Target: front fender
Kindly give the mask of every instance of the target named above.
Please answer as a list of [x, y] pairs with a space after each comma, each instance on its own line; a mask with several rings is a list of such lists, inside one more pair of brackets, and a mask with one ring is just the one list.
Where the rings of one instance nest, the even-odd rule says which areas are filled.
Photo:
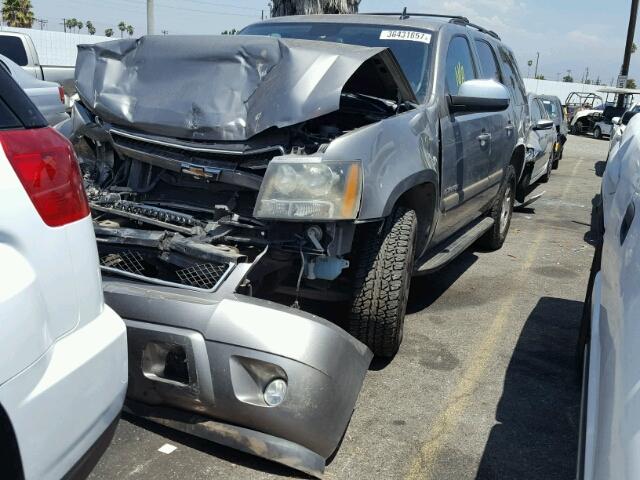
[[333, 141], [325, 152], [324, 159], [328, 161], [333, 160], [358, 159], [362, 161], [364, 175], [362, 198], [358, 220], [366, 220], [380, 218], [389, 214], [399, 197], [416, 185], [432, 182], [438, 192], [438, 163], [439, 141], [438, 122], [434, 112], [423, 106], [409, 111], [356, 130]]

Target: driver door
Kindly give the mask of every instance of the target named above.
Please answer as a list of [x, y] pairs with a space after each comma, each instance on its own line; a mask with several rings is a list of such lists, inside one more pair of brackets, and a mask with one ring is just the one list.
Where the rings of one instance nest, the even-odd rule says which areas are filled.
[[[482, 214], [483, 208], [487, 202], [488, 175], [493, 144], [492, 113], [461, 113], [449, 113], [441, 119], [442, 151], [441, 184], [444, 214], [440, 221], [440, 227], [436, 241], [447, 237]], [[457, 95], [460, 86], [466, 81], [479, 78], [479, 74], [468, 39], [462, 35], [452, 37], [449, 45], [445, 68], [445, 95]]]

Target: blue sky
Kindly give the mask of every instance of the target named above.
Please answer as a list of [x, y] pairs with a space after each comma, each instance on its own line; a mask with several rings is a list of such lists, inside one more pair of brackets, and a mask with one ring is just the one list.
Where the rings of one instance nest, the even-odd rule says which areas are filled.
[[[576, 80], [581, 79], [589, 67], [589, 79], [599, 78], [608, 84], [618, 73], [622, 59], [630, 5], [630, 0], [615, 0], [610, 2], [599, 0], [407, 0], [400, 2], [377, 0], [362, 0], [360, 12], [399, 10], [405, 5], [410, 10], [464, 15], [474, 22], [496, 31], [515, 52], [523, 72], [528, 73], [527, 60], [535, 60], [536, 52], [540, 52], [539, 72], [552, 79], [565, 75], [569, 69]], [[260, 19], [262, 9], [268, 16], [268, 0], [156, 0], [156, 30], [168, 30], [170, 34], [216, 34], [226, 29], [239, 28]], [[146, 32], [146, 0], [32, 0], [36, 17], [48, 20], [47, 29], [61, 30], [62, 17], [75, 17], [82, 21], [91, 20], [101, 34], [108, 27], [114, 28], [122, 20], [134, 26], [137, 35]], [[630, 76], [640, 80], [640, 49], [632, 60]], [[640, 38], [640, 25], [636, 38]]]

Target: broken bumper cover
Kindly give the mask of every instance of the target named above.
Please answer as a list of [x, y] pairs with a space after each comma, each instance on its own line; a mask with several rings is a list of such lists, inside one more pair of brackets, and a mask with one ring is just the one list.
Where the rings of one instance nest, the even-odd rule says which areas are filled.
[[[104, 277], [105, 301], [124, 318], [128, 328], [129, 370], [128, 410], [168, 426], [316, 475], [323, 473], [326, 459], [335, 451], [348, 424], [372, 355], [367, 347], [330, 322], [315, 316], [274, 303], [234, 294], [197, 292]], [[284, 379], [288, 385], [284, 400], [277, 406], [269, 406], [263, 397], [264, 388], [275, 379]]]

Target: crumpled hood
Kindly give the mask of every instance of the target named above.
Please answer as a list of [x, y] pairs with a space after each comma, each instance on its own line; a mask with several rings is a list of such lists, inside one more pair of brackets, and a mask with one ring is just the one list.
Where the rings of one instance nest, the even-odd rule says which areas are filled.
[[391, 52], [387, 49], [321, 42], [254, 36], [148, 36], [138, 39], [127, 39], [79, 46], [76, 68], [77, 90], [84, 104], [105, 121], [148, 133], [192, 140], [219, 141], [234, 141], [245, 140], [271, 127], [285, 127], [339, 110], [341, 91], [351, 77], [369, 61], [372, 88], [384, 89], [387, 98], [415, 101], [413, 92]]

